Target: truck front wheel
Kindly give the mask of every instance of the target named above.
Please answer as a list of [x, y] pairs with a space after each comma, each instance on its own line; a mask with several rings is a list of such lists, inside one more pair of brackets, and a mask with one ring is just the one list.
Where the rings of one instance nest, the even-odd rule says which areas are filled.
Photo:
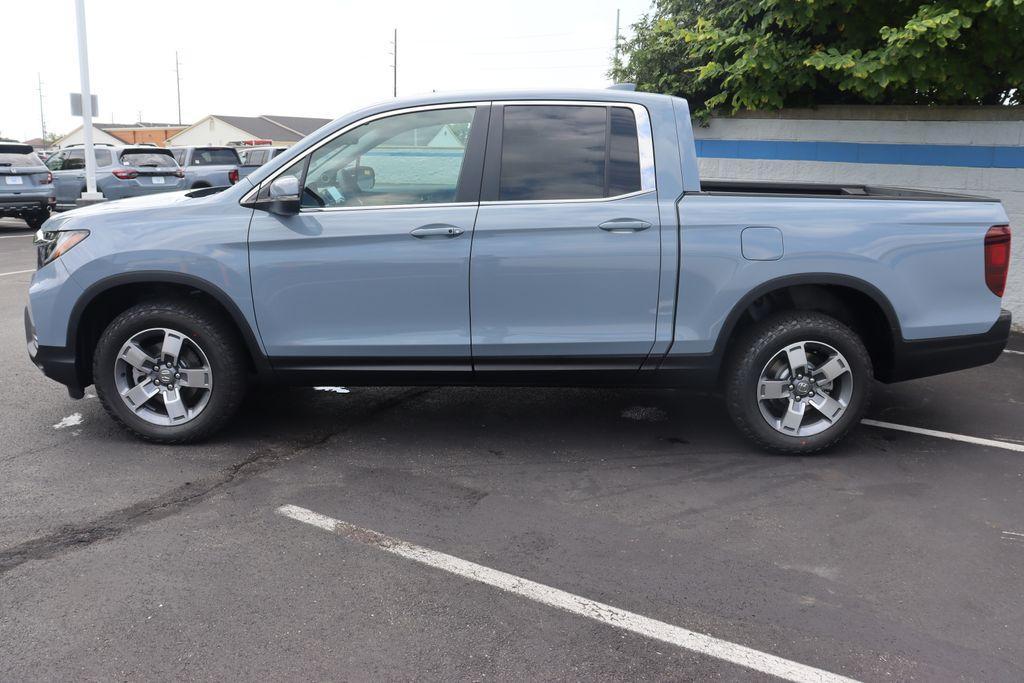
[[112, 321], [98, 340], [93, 363], [93, 375], [98, 397], [109, 414], [138, 437], [159, 443], [187, 443], [206, 438], [223, 426], [239, 407], [246, 388], [246, 365], [241, 345], [233, 329], [213, 310], [194, 302], [171, 300], [136, 305], [125, 311]]
[[735, 346], [726, 369], [724, 388], [728, 411], [739, 430], [760, 447], [780, 453], [807, 454], [824, 450], [841, 440], [862, 418], [869, 403], [873, 380], [871, 359], [862, 341], [852, 329], [827, 315], [806, 311], [791, 311], [775, 315], [757, 323], [746, 331]]

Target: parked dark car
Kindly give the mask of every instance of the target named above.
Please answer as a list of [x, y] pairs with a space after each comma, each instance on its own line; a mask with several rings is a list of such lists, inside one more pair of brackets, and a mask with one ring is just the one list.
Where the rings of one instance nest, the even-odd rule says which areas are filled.
[[24, 219], [32, 229], [38, 229], [48, 217], [55, 204], [55, 188], [52, 174], [38, 157], [30, 145], [0, 143], [0, 217], [11, 217]]

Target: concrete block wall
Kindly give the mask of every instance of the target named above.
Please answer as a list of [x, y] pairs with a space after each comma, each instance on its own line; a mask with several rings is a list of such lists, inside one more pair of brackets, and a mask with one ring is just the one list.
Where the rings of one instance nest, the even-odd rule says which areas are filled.
[[732, 117], [713, 118], [706, 127], [694, 126], [702, 177], [717, 179], [818, 182], [887, 185], [990, 196], [1002, 200], [1014, 231], [1010, 278], [1002, 306], [1014, 312], [1015, 328], [1024, 332], [1024, 111], [1024, 107], [908, 107], [838, 106], [815, 109], [743, 114]]

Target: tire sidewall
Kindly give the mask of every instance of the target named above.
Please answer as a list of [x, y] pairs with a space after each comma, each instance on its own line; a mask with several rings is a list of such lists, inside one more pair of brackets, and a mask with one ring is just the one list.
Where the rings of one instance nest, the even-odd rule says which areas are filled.
[[[871, 360], [862, 342], [850, 328], [827, 316], [811, 313], [795, 316], [783, 316], [770, 320], [748, 339], [747, 350], [733, 366], [733, 374], [728, 384], [728, 399], [730, 410], [735, 420], [761, 444], [773, 450], [785, 452], [811, 452], [825, 448], [842, 438], [860, 419], [867, 408], [874, 379]], [[792, 436], [780, 433], [767, 422], [761, 413], [757, 396], [757, 388], [761, 373], [770, 360], [789, 344], [800, 341], [825, 343], [833, 347], [847, 359], [853, 379], [853, 393], [843, 416], [823, 432], [808, 436]]]
[[[225, 414], [234, 411], [233, 405], [239, 399], [232, 392], [244, 391], [244, 387], [238, 386], [238, 360], [232, 357], [233, 350], [224, 343], [223, 335], [210, 330], [210, 326], [196, 319], [194, 312], [171, 307], [148, 306], [131, 309], [120, 316], [104, 331], [97, 346], [93, 371], [97, 393], [114, 416], [127, 427], [142, 437], [164, 442], [189, 441], [207, 435], [219, 426]], [[213, 385], [208, 403], [199, 415], [185, 424], [164, 426], [147, 422], [133, 412], [121, 399], [114, 380], [115, 367], [120, 349], [134, 335], [145, 330], [160, 327], [174, 329], [190, 337], [202, 350], [210, 364], [213, 380]]]

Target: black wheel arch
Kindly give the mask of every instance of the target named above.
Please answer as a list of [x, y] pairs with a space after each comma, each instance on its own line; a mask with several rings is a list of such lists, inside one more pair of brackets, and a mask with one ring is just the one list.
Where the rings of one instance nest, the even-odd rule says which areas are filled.
[[258, 378], [267, 378], [273, 375], [273, 370], [261, 347], [257, 334], [232, 298], [217, 285], [196, 275], [159, 271], [137, 271], [110, 276], [98, 281], [87, 287], [74, 306], [68, 320], [67, 337], [69, 345], [73, 347], [77, 371], [82, 387], [91, 384], [92, 350], [89, 339], [93, 344], [103, 329], [96, 330], [93, 318], [97, 312], [93, 307], [115, 291], [130, 285], [134, 286], [143, 285], [182, 293], [193, 292], [209, 299], [225, 312], [245, 345], [253, 370]]
[[738, 301], [729, 312], [716, 340], [713, 356], [723, 361], [728, 353], [730, 344], [735, 339], [737, 330], [748, 313], [757, 303], [774, 294], [806, 287], [838, 288], [855, 292], [870, 301], [884, 317], [886, 330], [880, 339], [873, 340], [877, 348], [871, 349], [876, 373], [885, 376], [890, 370], [892, 354], [896, 346], [903, 343], [902, 330], [893, 305], [886, 295], [874, 285], [860, 278], [836, 273], [800, 273], [767, 280], [751, 290]]

